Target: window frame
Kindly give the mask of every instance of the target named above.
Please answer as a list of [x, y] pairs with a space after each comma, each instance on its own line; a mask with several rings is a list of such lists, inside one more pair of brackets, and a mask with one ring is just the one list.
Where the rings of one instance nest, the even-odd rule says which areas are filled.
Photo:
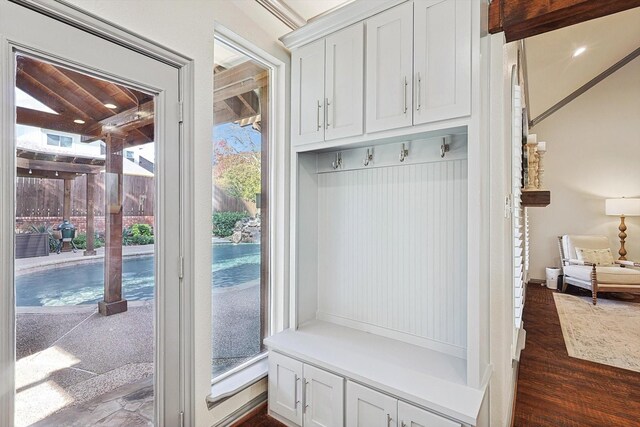
[[[261, 232], [261, 293], [260, 298], [261, 340], [288, 327], [288, 305], [286, 301], [288, 294], [284, 278], [288, 267], [285, 263], [288, 238], [284, 225], [286, 217], [285, 201], [283, 195], [286, 189], [285, 182], [286, 177], [284, 157], [286, 137], [285, 100], [286, 87], [285, 82], [286, 69], [283, 62], [257, 47], [222, 25], [216, 24], [214, 32], [214, 43], [221, 43], [241, 53], [262, 66], [269, 71], [267, 120], [268, 144], [261, 146], [261, 165], [263, 169], [261, 191], [261, 221], [263, 225]], [[239, 390], [255, 382], [263, 373], [257, 374], [253, 367], [266, 360], [267, 350], [261, 341], [261, 351], [251, 359], [211, 379], [213, 387], [232, 380], [240, 384]], [[210, 402], [216, 400], [216, 388], [212, 387], [212, 393], [208, 398]], [[282, 260], [279, 264], [275, 262], [276, 258]], [[266, 127], [263, 120], [263, 132]]]

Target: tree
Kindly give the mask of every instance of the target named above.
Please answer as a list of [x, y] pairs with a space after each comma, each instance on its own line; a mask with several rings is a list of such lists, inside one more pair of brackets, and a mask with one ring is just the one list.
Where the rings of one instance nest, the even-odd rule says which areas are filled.
[[224, 138], [216, 141], [214, 149], [214, 180], [225, 192], [231, 196], [255, 203], [255, 195], [261, 192], [261, 157], [260, 149], [257, 145], [255, 135], [256, 131], [249, 128], [243, 128], [237, 125], [227, 126], [222, 133]]

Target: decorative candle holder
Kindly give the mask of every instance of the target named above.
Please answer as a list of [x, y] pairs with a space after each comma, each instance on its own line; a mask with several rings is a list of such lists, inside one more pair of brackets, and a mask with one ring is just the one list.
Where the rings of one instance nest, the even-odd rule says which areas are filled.
[[528, 173], [528, 177], [526, 185], [524, 189], [526, 191], [532, 191], [537, 189], [538, 173], [538, 157], [536, 151], [537, 143], [528, 142], [526, 145], [528, 163], [528, 167], [527, 171]]
[[543, 189], [544, 187], [543, 181], [545, 169], [544, 171], [543, 158], [546, 153], [546, 144], [544, 141], [540, 141], [538, 144], [536, 153], [538, 158], [538, 165], [537, 176], [538, 180], [537, 187], [539, 189]]

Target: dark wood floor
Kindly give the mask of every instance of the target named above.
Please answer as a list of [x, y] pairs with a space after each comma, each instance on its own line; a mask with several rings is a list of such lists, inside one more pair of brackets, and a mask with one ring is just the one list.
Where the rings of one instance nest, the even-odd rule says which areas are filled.
[[235, 427], [286, 427], [285, 425], [268, 416], [267, 413], [267, 407], [265, 403], [249, 414], [237, 423], [232, 426]]
[[[528, 285], [524, 319], [527, 336], [526, 347], [521, 357], [514, 422], [514, 427], [607, 427], [622, 426], [627, 427], [640, 426], [640, 373], [569, 357], [566, 350], [552, 291], [537, 284]], [[234, 427], [283, 427], [284, 425], [266, 416], [266, 406], [262, 406]], [[578, 295], [589, 295], [582, 290], [570, 288], [569, 292]], [[634, 301], [640, 304], [640, 297], [636, 297]]]
[[[519, 427], [550, 426], [556, 427], [573, 426], [587, 427], [640, 426], [640, 373], [569, 357], [565, 346], [552, 291], [537, 284], [530, 284], [527, 289], [526, 303], [523, 319], [527, 333], [526, 346], [521, 355], [514, 426]], [[582, 290], [569, 288], [571, 293], [589, 295]], [[640, 303], [640, 298], [636, 297], [634, 301]]]

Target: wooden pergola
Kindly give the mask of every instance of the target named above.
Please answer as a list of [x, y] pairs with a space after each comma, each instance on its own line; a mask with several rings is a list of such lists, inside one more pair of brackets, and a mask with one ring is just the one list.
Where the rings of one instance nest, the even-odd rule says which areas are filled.
[[21, 148], [17, 152], [17, 175], [65, 180], [63, 216], [68, 219], [71, 215], [70, 189], [73, 179], [80, 175], [87, 175], [87, 255], [94, 254], [93, 246], [94, 228], [93, 222], [95, 183], [95, 175], [101, 171], [105, 172], [105, 257], [104, 300], [99, 302], [99, 310], [104, 316], [127, 311], [127, 301], [122, 298], [123, 157], [123, 149], [154, 141], [154, 101], [152, 95], [26, 56], [18, 56], [17, 61], [16, 86], [58, 114], [17, 107], [16, 120], [18, 124], [82, 135], [81, 142], [105, 141], [105, 159], [33, 151]]

